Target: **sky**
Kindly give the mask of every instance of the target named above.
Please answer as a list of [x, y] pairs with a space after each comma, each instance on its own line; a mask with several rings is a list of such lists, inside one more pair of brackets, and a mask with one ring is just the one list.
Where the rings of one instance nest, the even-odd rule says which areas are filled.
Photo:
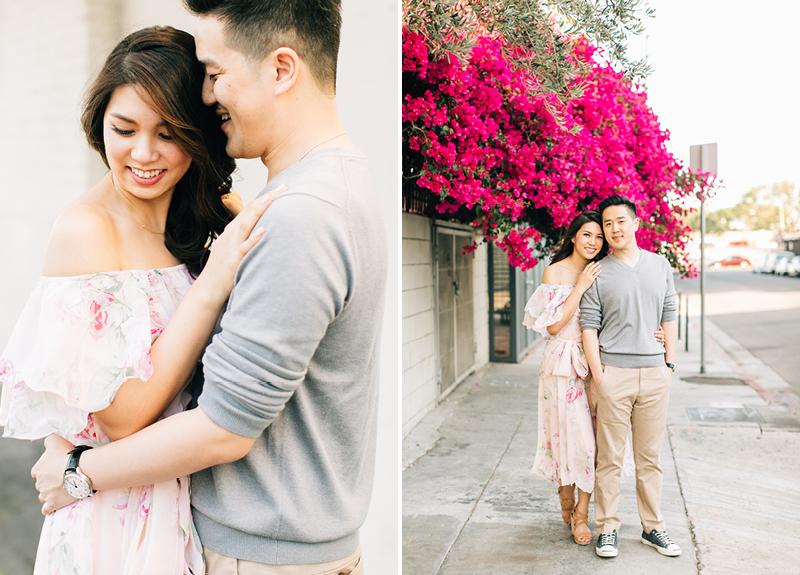
[[668, 147], [675, 157], [688, 165], [690, 145], [716, 142], [718, 146], [718, 172], [725, 185], [708, 204], [709, 209], [733, 206], [752, 187], [788, 180], [800, 185], [800, 47], [796, 31], [800, 18], [800, 5], [790, 0], [766, 0], [744, 3], [716, 0], [649, 0], [649, 5], [656, 9], [655, 17], [646, 21], [643, 35], [629, 39], [629, 55], [638, 58], [646, 54], [654, 70], [645, 83], [649, 104], [671, 135]]

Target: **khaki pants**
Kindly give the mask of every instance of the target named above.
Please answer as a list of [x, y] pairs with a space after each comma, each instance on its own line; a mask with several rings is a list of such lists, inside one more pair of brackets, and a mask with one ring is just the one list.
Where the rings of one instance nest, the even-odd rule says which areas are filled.
[[610, 533], [621, 526], [618, 510], [620, 491], [620, 476], [629, 423], [631, 427], [633, 452], [636, 469], [636, 488], [639, 513], [643, 528], [649, 533], [652, 529], [665, 530], [664, 521], [660, 511], [662, 488], [662, 471], [660, 467], [660, 453], [664, 435], [672, 372], [666, 365], [652, 368], [621, 368], [605, 365], [601, 384], [592, 383], [592, 398], [596, 405], [597, 423], [597, 460], [595, 498], [596, 527], [599, 534]]
[[227, 557], [219, 554], [204, 546], [204, 552], [206, 560], [206, 575], [365, 575], [361, 555], [361, 546], [355, 552], [344, 559], [323, 563], [295, 565], [270, 565]]

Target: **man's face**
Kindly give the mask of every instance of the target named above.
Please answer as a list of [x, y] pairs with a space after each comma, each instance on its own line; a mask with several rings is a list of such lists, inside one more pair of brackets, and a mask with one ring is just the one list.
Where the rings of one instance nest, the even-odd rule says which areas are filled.
[[266, 75], [262, 75], [259, 66], [246, 58], [244, 54], [226, 46], [223, 21], [212, 17], [199, 17], [195, 33], [198, 60], [204, 65], [206, 72], [202, 93], [203, 103], [215, 107], [221, 122], [221, 127], [228, 139], [226, 151], [232, 158], [262, 158], [268, 151], [267, 137], [270, 131], [268, 123], [272, 102]]
[[602, 214], [603, 226], [603, 231], [608, 242], [611, 248], [615, 250], [624, 250], [635, 246], [635, 233], [638, 229], [639, 219], [634, 217], [632, 213], [627, 207], [620, 205], [606, 207]]

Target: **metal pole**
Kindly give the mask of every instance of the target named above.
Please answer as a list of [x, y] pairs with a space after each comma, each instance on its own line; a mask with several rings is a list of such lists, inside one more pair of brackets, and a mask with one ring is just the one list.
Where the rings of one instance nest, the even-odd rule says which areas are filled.
[[686, 297], [685, 310], [685, 317], [684, 321], [685, 331], [684, 330], [685, 338], [685, 351], [688, 352], [689, 350], [689, 332], [688, 328], [689, 310], [689, 296], [687, 293]]
[[701, 201], [701, 210], [700, 214], [701, 224], [701, 247], [700, 270], [700, 361], [700, 374], [705, 374], [705, 332], [704, 328], [705, 324], [705, 237], [705, 227], [706, 229], [704, 201]]
[[682, 294], [679, 290], [677, 293], [678, 315], [678, 340], [682, 339], [681, 338], [681, 316], [682, 298]]

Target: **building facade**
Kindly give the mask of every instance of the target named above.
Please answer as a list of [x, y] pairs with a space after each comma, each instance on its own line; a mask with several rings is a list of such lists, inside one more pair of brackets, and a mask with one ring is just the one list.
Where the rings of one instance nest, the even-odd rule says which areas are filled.
[[[407, 210], [402, 215], [402, 432], [404, 437], [465, 378], [491, 361], [519, 362], [541, 336], [521, 326], [525, 304], [540, 283], [544, 262], [526, 272], [510, 266], [505, 254], [498, 248], [482, 242], [474, 252], [464, 255], [463, 248], [480, 239], [472, 227], [407, 211], [420, 207], [418, 202], [404, 202]], [[417, 211], [431, 213], [424, 207]]]

